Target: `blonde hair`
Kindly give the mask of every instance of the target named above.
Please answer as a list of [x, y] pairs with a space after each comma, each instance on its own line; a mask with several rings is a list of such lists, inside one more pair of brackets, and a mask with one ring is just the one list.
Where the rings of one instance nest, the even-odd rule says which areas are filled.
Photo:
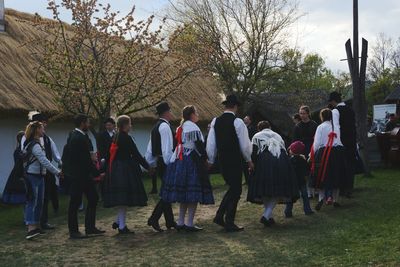
[[120, 130], [131, 122], [131, 118], [129, 116], [125, 115], [122, 115], [117, 118], [117, 127], [119, 132]]
[[42, 123], [38, 121], [34, 121], [34, 122], [29, 123], [26, 128], [25, 132], [26, 142], [29, 142], [33, 140], [36, 134], [37, 130], [44, 126], [43, 125]]

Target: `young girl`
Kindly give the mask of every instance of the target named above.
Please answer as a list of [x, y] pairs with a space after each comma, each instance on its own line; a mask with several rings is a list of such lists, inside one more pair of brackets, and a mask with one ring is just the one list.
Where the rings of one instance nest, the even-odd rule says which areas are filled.
[[265, 121], [261, 121], [258, 125], [259, 132], [252, 138], [253, 148], [252, 160], [255, 165], [253, 176], [249, 181], [248, 200], [254, 203], [264, 203], [264, 214], [259, 221], [266, 226], [272, 226], [275, 222], [272, 215], [273, 210], [277, 203], [284, 203], [291, 202], [298, 197], [298, 189], [296, 177], [285, 148], [284, 142], [280, 135], [271, 130], [269, 122]]
[[24, 166], [26, 173], [27, 186], [29, 186], [28, 192], [30, 192], [28, 200], [25, 207], [25, 222], [28, 227], [28, 232], [25, 239], [31, 239], [42, 233], [39, 225], [43, 206], [44, 192], [45, 187], [44, 178], [46, 174], [46, 169], [55, 175], [60, 175], [61, 171], [50, 163], [52, 162], [47, 159], [44, 147], [40, 143], [40, 139], [44, 134], [44, 128], [42, 123], [36, 121], [28, 124], [25, 133], [26, 139], [23, 145], [23, 150], [27, 151], [28, 159]]
[[[182, 122], [177, 131], [176, 137], [178, 145], [171, 160], [171, 164], [167, 165], [167, 170], [164, 179], [164, 185], [161, 192], [161, 198], [165, 201], [172, 203], [180, 202], [179, 217], [177, 224], [177, 230], [186, 230], [192, 232], [203, 230], [194, 224], [194, 218], [198, 203], [205, 204], [214, 204], [214, 200], [206, 165], [207, 159], [203, 136], [200, 129], [196, 124], [198, 121], [198, 115], [194, 106], [185, 106], [182, 112]], [[186, 217], [186, 212], [189, 215]]]
[[140, 165], [149, 170], [149, 165], [138, 150], [136, 145], [129, 133], [131, 129], [131, 119], [127, 116], [123, 115], [117, 118], [117, 125], [118, 131], [114, 138], [113, 142], [110, 149], [110, 158], [108, 168], [108, 174], [103, 184], [103, 199], [105, 208], [118, 207], [118, 213], [116, 221], [112, 224], [113, 229], [117, 229], [120, 234], [134, 233], [126, 227], [126, 211], [127, 207], [138, 206], [147, 206], [147, 197], [142, 180], [142, 172]]
[[315, 188], [319, 190], [319, 201], [315, 209], [319, 211], [323, 204], [325, 198], [328, 205], [333, 203], [334, 207], [339, 207], [338, 201], [339, 193], [339, 189], [343, 183], [343, 177], [346, 177], [346, 165], [343, 145], [338, 137], [339, 129], [334, 129], [332, 121], [332, 111], [329, 109], [323, 109], [320, 113], [320, 118], [322, 122], [318, 127], [314, 139], [313, 148], [311, 152], [312, 168], [312, 183]]

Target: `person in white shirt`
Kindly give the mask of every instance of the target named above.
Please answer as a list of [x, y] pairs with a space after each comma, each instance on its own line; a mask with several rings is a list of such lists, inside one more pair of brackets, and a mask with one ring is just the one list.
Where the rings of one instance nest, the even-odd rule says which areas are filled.
[[335, 126], [332, 120], [332, 111], [328, 108], [321, 110], [320, 115], [322, 123], [317, 128], [311, 153], [312, 165], [312, 185], [319, 190], [319, 201], [315, 209], [319, 212], [325, 199], [328, 205], [333, 203], [334, 207], [339, 207], [338, 199], [339, 195], [339, 189], [343, 184], [345, 180], [346, 174], [345, 150], [341, 141], [338, 137], [340, 129]]
[[[156, 106], [156, 113], [160, 118], [152, 130], [150, 139], [145, 156], [146, 161], [148, 162], [151, 168], [156, 168], [159, 175], [162, 179], [162, 184], [161, 188], [163, 187], [164, 177], [166, 167], [169, 163], [175, 147], [174, 138], [175, 133], [170, 124], [170, 122], [173, 118], [170, 107], [165, 101]], [[163, 230], [159, 224], [160, 217], [164, 214], [167, 229], [176, 228], [176, 223], [174, 219], [171, 203], [166, 202], [161, 198], [157, 204], [151, 216], [148, 220], [148, 225], [158, 232], [162, 232]]]
[[238, 203], [242, 192], [242, 182], [243, 166], [242, 162], [243, 158], [248, 164], [249, 169], [253, 169], [254, 166], [251, 160], [252, 146], [249, 136], [248, 130], [242, 119], [235, 117], [240, 103], [235, 95], [228, 95], [225, 101], [221, 103], [225, 106], [225, 111], [220, 117], [213, 119], [207, 141], [207, 152], [209, 164], [212, 166], [217, 156], [220, 164], [222, 175], [229, 188], [222, 201], [214, 219], [214, 223], [224, 227], [227, 232], [234, 232], [241, 231], [245, 228], [236, 225], [234, 222]]

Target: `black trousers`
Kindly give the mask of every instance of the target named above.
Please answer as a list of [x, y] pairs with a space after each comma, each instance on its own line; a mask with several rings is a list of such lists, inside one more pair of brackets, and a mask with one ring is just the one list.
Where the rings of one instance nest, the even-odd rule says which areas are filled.
[[79, 231], [78, 222], [78, 209], [82, 202], [82, 197], [84, 193], [87, 200], [87, 205], [85, 217], [85, 229], [90, 230], [95, 228], [96, 213], [96, 209], [98, 201], [98, 194], [97, 194], [95, 182], [86, 177], [86, 180], [82, 179], [71, 179], [69, 188], [70, 198], [69, 206], [68, 211], [68, 227], [70, 233], [75, 233]]
[[45, 177], [45, 188], [43, 204], [42, 212], [40, 221], [41, 225], [44, 225], [48, 223], [48, 206], [50, 201], [51, 201], [54, 211], [57, 212], [59, 208], [58, 189], [56, 183], [56, 179], [54, 175], [50, 173], [47, 173]]
[[341, 194], [344, 195], [351, 195], [353, 191], [354, 187], [355, 177], [356, 154], [356, 152], [354, 149], [348, 148], [345, 147], [346, 167], [346, 175], [344, 185], [342, 189], [341, 187]]
[[225, 171], [222, 167], [222, 175], [224, 179], [229, 187], [222, 200], [218, 210], [215, 217], [224, 218], [225, 215], [225, 225], [229, 226], [234, 224], [237, 208], [238, 203], [240, 199], [242, 191], [242, 176], [243, 170], [239, 169], [232, 169], [227, 167]]
[[[166, 222], [166, 226], [169, 227], [173, 226], [175, 224], [173, 212], [171, 203], [166, 202], [161, 199], [160, 199], [153, 211], [151, 216], [149, 219], [150, 222], [158, 222], [163, 214]], [[166, 170], [166, 166], [162, 158], [159, 158], [158, 161], [157, 168], [157, 172], [158, 174], [161, 178], [161, 191], [163, 188], [164, 180], [163, 178]]]

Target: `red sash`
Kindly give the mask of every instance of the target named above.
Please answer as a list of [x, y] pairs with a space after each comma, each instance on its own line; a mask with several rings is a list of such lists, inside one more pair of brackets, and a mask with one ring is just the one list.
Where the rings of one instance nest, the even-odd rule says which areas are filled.
[[[331, 152], [333, 145], [334, 140], [337, 136], [337, 134], [332, 131], [328, 136], [328, 142], [325, 148], [324, 149], [321, 160], [321, 165], [318, 172], [317, 181], [317, 187], [325, 180], [326, 172]], [[312, 154], [311, 155], [313, 162], [312, 170], [314, 173], [315, 169], [315, 158], [313, 151], [315, 150], [312, 150]]]
[[183, 145], [182, 138], [183, 130], [182, 126], [180, 127], [178, 127], [177, 132], [175, 137], [177, 141], [177, 158], [179, 158], [179, 160], [183, 160]]
[[110, 147], [110, 151], [108, 152], [110, 152], [109, 165], [109, 171], [111, 175], [112, 165], [112, 164], [116, 156], [118, 150], [118, 146], [117, 144], [113, 142]]

